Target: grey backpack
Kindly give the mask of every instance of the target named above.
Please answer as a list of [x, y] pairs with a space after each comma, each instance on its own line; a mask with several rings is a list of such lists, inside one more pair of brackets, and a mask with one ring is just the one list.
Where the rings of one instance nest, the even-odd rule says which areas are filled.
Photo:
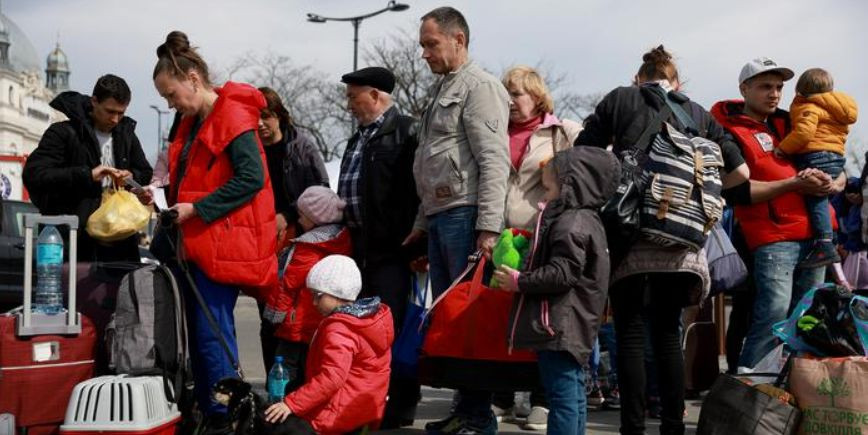
[[[176, 280], [169, 269], [160, 265], [148, 265], [127, 274], [122, 280], [118, 291], [116, 308], [106, 332], [110, 357], [110, 365], [118, 374], [141, 375], [163, 375], [167, 388], [167, 396], [172, 400], [174, 391], [185, 379], [188, 355], [187, 348], [187, 329], [182, 298]], [[176, 387], [170, 391], [167, 386], [170, 382]]]

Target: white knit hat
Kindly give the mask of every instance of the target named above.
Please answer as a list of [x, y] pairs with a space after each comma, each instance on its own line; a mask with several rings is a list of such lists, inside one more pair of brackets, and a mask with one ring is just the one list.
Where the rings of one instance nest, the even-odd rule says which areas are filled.
[[352, 258], [342, 255], [331, 255], [324, 258], [314, 265], [309, 272], [306, 279], [306, 285], [311, 290], [328, 294], [343, 300], [355, 301], [362, 287], [360, 271]]

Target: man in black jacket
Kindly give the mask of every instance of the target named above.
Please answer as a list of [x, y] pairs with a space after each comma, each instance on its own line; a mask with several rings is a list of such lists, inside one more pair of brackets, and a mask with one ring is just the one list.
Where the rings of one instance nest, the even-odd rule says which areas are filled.
[[[351, 234], [355, 259], [360, 267], [363, 281], [362, 296], [379, 296], [392, 310], [396, 332], [402, 327], [411, 285], [410, 261], [417, 257], [416, 252], [424, 252], [426, 244], [417, 242], [410, 246], [402, 246], [403, 237], [411, 231], [419, 204], [412, 172], [412, 163], [417, 143], [414, 131], [415, 119], [401, 114], [392, 104], [390, 95], [395, 85], [395, 77], [388, 69], [377, 67], [369, 67], [344, 75], [341, 81], [347, 85], [346, 93], [349, 109], [358, 122], [358, 130], [349, 140], [342, 162], [338, 185], [338, 193], [346, 202], [345, 219]], [[412, 423], [420, 389], [416, 382], [393, 378], [390, 387], [390, 399], [383, 422], [383, 429]]]
[[84, 229], [91, 214], [99, 207], [103, 188], [111, 186], [113, 178], [123, 184], [123, 179], [130, 177], [143, 186], [150, 182], [152, 171], [134, 131], [136, 122], [124, 115], [132, 96], [125, 80], [108, 73], [97, 80], [91, 97], [72, 91], [63, 92], [50, 103], [51, 107], [65, 114], [69, 120], [52, 124], [44, 134], [38, 146], [28, 158], [23, 171], [23, 180], [33, 202], [44, 215], [73, 214], [79, 216], [78, 261], [140, 261], [136, 236], [110, 243], [98, 241], [90, 237]]

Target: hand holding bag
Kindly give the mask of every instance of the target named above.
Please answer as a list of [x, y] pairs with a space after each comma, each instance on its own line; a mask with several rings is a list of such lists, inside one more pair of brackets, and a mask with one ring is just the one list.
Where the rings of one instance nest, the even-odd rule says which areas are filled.
[[[471, 260], [464, 272], [455, 280], [451, 286], [432, 303], [430, 325], [425, 336], [419, 367], [420, 383], [440, 388], [469, 388], [495, 392], [502, 391], [526, 391], [538, 387], [539, 381], [535, 353], [527, 350], [509, 352], [508, 343], [509, 317], [513, 302], [514, 293], [489, 289], [483, 283], [486, 259], [478, 254], [478, 260]], [[466, 283], [460, 281], [475, 268], [472, 279]]]
[[147, 225], [151, 215], [150, 210], [140, 202], [134, 194], [115, 185], [112, 189], [108, 189], [103, 192], [101, 206], [88, 218], [86, 229], [89, 235], [95, 239], [106, 242], [122, 240], [132, 236]]

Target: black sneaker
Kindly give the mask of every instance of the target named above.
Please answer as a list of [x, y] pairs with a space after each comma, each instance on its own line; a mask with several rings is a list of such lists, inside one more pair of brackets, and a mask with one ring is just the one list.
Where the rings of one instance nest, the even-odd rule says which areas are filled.
[[494, 418], [485, 419], [488, 421], [478, 421], [462, 416], [454, 415], [445, 419], [437, 421], [431, 422], [425, 425], [425, 432], [429, 435], [496, 435], [498, 427], [497, 422]]
[[662, 410], [662, 406], [660, 402], [660, 397], [652, 396], [647, 398], [647, 417], [654, 419], [660, 419]]
[[809, 254], [797, 266], [801, 268], [815, 268], [827, 266], [841, 261], [841, 259], [834, 244], [830, 241], [824, 240], [817, 240], [813, 245]]
[[603, 393], [599, 387], [595, 384], [591, 390], [587, 395], [587, 402], [588, 406], [601, 407], [605, 403], [605, 399]]
[[451, 415], [444, 419], [433, 421], [425, 424], [425, 429], [426, 433], [437, 433], [448, 426], [451, 426], [454, 419], [455, 421], [459, 416]]
[[619, 391], [618, 387], [605, 389], [604, 396], [603, 409], [620, 409], [620, 398]]

